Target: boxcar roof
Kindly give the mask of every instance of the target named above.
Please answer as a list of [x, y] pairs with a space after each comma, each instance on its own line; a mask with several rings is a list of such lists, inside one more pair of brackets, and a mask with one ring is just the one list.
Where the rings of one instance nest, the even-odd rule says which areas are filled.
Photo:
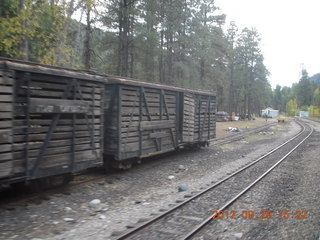
[[91, 71], [79, 70], [72, 69], [53, 66], [46, 65], [35, 63], [3, 58], [0, 57], [0, 68], [7, 69], [29, 72], [31, 72], [50, 75], [54, 75], [64, 77], [81, 79], [99, 82], [103, 83], [128, 85], [139, 86], [154, 88], [158, 88], [167, 90], [187, 92], [198, 94], [209, 95], [216, 95], [209, 91], [191, 89], [173, 86], [160, 84], [156, 83], [145, 82], [125, 77], [115, 76], [109, 75], [105, 75]]

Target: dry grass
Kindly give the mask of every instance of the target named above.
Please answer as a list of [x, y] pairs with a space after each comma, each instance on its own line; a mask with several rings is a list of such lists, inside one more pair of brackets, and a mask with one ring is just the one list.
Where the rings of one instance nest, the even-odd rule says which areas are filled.
[[217, 127], [216, 131], [217, 135], [217, 138], [228, 136], [232, 134], [236, 134], [237, 133], [225, 131], [228, 127], [241, 128], [239, 129], [254, 128], [259, 127], [271, 122], [277, 122], [277, 120], [275, 119], [268, 119], [267, 122], [265, 118], [256, 118], [256, 120], [235, 121], [223, 122], [217, 122]]

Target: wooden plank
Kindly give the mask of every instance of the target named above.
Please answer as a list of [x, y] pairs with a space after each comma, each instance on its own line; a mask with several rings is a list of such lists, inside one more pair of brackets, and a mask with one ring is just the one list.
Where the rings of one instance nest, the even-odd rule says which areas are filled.
[[11, 112], [0, 112], [0, 119], [12, 119], [13, 117], [13, 113]]
[[[138, 137], [139, 135], [139, 131], [127, 131], [129, 132], [123, 131], [121, 134], [121, 138], [124, 139], [134, 137]], [[143, 131], [142, 133], [142, 137], [149, 137], [149, 134], [153, 132], [152, 130], [147, 130], [149, 131]], [[163, 132], [167, 132], [167, 134], [170, 134], [169, 130], [162, 130], [164, 129], [160, 130]], [[173, 133], [177, 132], [175, 130], [175, 129], [173, 129]]]
[[[54, 148], [63, 146], [67, 146], [72, 145], [72, 139], [65, 139], [61, 140], [53, 140], [48, 143], [48, 149], [50, 148]], [[12, 146], [13, 151], [21, 151], [25, 149], [26, 145], [25, 141], [21, 143], [14, 143]], [[75, 141], [75, 145], [79, 145], [89, 143], [91, 142], [91, 138], [89, 137], [85, 137], [83, 138], [76, 138]], [[39, 141], [37, 142], [29, 142], [29, 149], [35, 149], [40, 148], [43, 144], [44, 143]], [[96, 143], [100, 143], [101, 139], [100, 137], [94, 137], [93, 141]]]
[[0, 102], [12, 102], [13, 100], [13, 96], [11, 95], [0, 95]]
[[[22, 117], [26, 115], [27, 110], [27, 106], [22, 106], [16, 105], [14, 111], [15, 116], [18, 117], [18, 116]], [[94, 108], [96, 109], [93, 109], [93, 113], [92, 111], [88, 111], [86, 114], [90, 116], [94, 115], [99, 116], [103, 113], [103, 109], [98, 108]], [[32, 113], [35, 114], [45, 113], [43, 110], [43, 112], [37, 113]], [[50, 114], [53, 112], [48, 112], [46, 113]], [[77, 113], [76, 111], [75, 113]]]
[[[122, 88], [122, 96], [126, 95], [129, 96], [135, 96], [133, 97], [137, 96], [141, 96], [139, 94], [139, 90], [138, 88], [134, 89]], [[138, 94], [137, 92], [138, 90]]]
[[13, 121], [0, 121], [0, 128], [12, 128]]
[[[86, 100], [72, 99], [76, 101], [80, 101], [87, 104], [88, 106], [93, 107], [93, 106], [96, 107], [100, 108], [102, 104], [102, 102], [100, 101], [93, 101], [92, 99], [90, 100]], [[26, 97], [16, 97], [15, 100], [15, 102], [17, 105], [26, 103]], [[42, 99], [43, 101], [47, 101], [45, 100], [49, 98], [43, 97], [42, 98], [38, 98], [38, 99]], [[54, 100], [65, 100], [63, 99], [58, 99], [54, 98]]]
[[[0, 153], [3, 152], [7, 152], [11, 151], [11, 149], [12, 145], [10, 144], [1, 144], [0, 147]], [[2, 160], [0, 156], [0, 162]]]
[[12, 78], [8, 78], [8, 77], [1, 76], [0, 79], [0, 85], [13, 85], [14, 81]]
[[[133, 143], [129, 143], [125, 145], [123, 143], [121, 146], [121, 151], [126, 152], [138, 151], [139, 149], [139, 142], [135, 142]], [[147, 149], [151, 147], [155, 147], [155, 141], [153, 140], [145, 140], [147, 141], [142, 141], [142, 150], [143, 150]], [[162, 141], [160, 142], [164, 145], [168, 144], [172, 144], [173, 145], [171, 137], [169, 137], [165, 139], [160, 140]]]
[[2, 178], [10, 176], [13, 170], [13, 162], [11, 161], [8, 161], [4, 162], [0, 162], [0, 178]]
[[7, 160], [12, 160], [12, 153], [10, 152], [6, 152], [8, 153], [0, 153], [0, 162]]
[[[153, 133], [154, 132], [148, 132], [147, 134], [143, 134], [142, 136], [142, 140], [148, 140], [156, 138], [166, 138], [171, 137], [171, 133], [170, 132], [166, 132], [162, 131], [161, 132], [157, 132]], [[139, 140], [139, 134], [134, 134], [136, 135], [129, 136], [125, 136], [121, 138], [121, 143], [126, 144], [124, 143], [138, 142]], [[175, 134], [175, 132], [172, 133]]]
[[[52, 120], [53, 119], [30, 119], [30, 124], [33, 125], [37, 125], [46, 126], [51, 124]], [[72, 123], [72, 119], [60, 119], [57, 126], [64, 125], [70, 126]], [[87, 123], [86, 119], [82, 118], [83, 119], [80, 119], [81, 115], [77, 117], [76, 121], [76, 125], [86, 125]], [[26, 125], [26, 120], [13, 120], [14, 126], [22, 126]], [[99, 125], [101, 124], [100, 118], [95, 118], [94, 120], [94, 124]], [[89, 119], [90, 124], [92, 124], [92, 119]]]
[[[122, 107], [122, 115], [131, 115], [132, 113], [137, 114], [139, 114], [139, 108], [126, 107]], [[152, 114], [160, 114], [160, 108], [158, 108], [150, 107], [149, 109], [149, 113]], [[169, 113], [170, 114], [176, 114], [176, 108], [170, 108], [168, 109]], [[144, 113], [146, 114], [145, 108], [143, 108]]]
[[[45, 154], [45, 156], [53, 155], [58, 154], [66, 153], [71, 154], [72, 150], [72, 146], [70, 144], [69, 146], [65, 146], [52, 148], [47, 148]], [[92, 148], [91, 144], [89, 143], [87, 144], [75, 145], [75, 151], [78, 152], [78, 151], [91, 150]], [[22, 159], [25, 157], [25, 151], [16, 151], [13, 153], [13, 157], [15, 160]], [[37, 149], [29, 150], [28, 156], [31, 158], [33, 157], [37, 157], [39, 154], [40, 150], [39, 148]], [[100, 143], [96, 143], [95, 145], [96, 149], [100, 149]]]
[[[47, 90], [60, 90], [64, 91], [66, 89], [67, 83], [68, 82], [61, 83], [53, 82], [49, 82], [46, 80], [43, 81], [45, 82], [40, 81], [36, 81], [32, 80], [30, 84], [31, 87], [36, 88]], [[97, 94], [101, 94], [101, 89], [98, 85], [94, 88], [95, 87], [88, 87], [80, 86], [82, 93], [86, 93], [93, 94], [91, 93]]]
[[0, 86], [0, 93], [13, 93], [13, 87], [11, 86]]
[[170, 137], [170, 133], [169, 132], [165, 132], [161, 131], [162, 132], [158, 132], [150, 133], [149, 137], [152, 138], [159, 138]]
[[[29, 135], [30, 134], [45, 133], [49, 131], [49, 126], [44, 127], [36, 126], [32, 126], [28, 128]], [[58, 125], [55, 130], [55, 132], [69, 132], [73, 131], [73, 130], [72, 126], [60, 126]], [[27, 125], [22, 127], [17, 128], [13, 128], [13, 134], [17, 135], [26, 134]], [[75, 125], [75, 131], [82, 131], [92, 129], [92, 127], [89, 128], [87, 125]], [[94, 130], [99, 130], [103, 127], [100, 125], [93, 125]]]
[[[130, 123], [131, 116], [122, 116], [122, 121], [124, 124], [128, 124], [129, 121]], [[160, 114], [158, 115], [150, 115], [152, 116], [152, 120], [161, 120], [160, 115]], [[135, 122], [139, 121], [139, 116], [133, 115], [131, 122]], [[150, 119], [146, 116], [142, 116], [142, 120], [148, 120]], [[173, 120], [175, 116], [176, 115], [172, 114], [170, 115]], [[167, 116], [163, 114], [162, 116]]]
[[[45, 156], [43, 158], [39, 166], [39, 168], [45, 168], [54, 166], [65, 165], [70, 164], [72, 159], [70, 151], [69, 153], [64, 153]], [[89, 162], [93, 160], [96, 160], [96, 156], [94, 152], [91, 150], [87, 150], [83, 151], [80, 151], [75, 153], [75, 162]], [[33, 169], [32, 168], [36, 160], [36, 158], [29, 158], [29, 169]], [[23, 165], [24, 159], [16, 159], [18, 160], [14, 160], [14, 165], [16, 166], [20, 164]], [[101, 152], [100, 150], [97, 150], [97, 157], [99, 157]]]
[[140, 122], [140, 128], [142, 131], [147, 130], [153, 130], [167, 128], [171, 128], [175, 127], [175, 121], [173, 120], [161, 120], [157, 121], [144, 121]]
[[[53, 133], [51, 139], [54, 140], [70, 138], [72, 137], [72, 132], [67, 132], [65, 133]], [[29, 137], [29, 141], [41, 141], [45, 139], [46, 134], [30, 134]], [[90, 133], [87, 131], [79, 131], [74, 133], [76, 138], [81, 137], [86, 137], [90, 136]], [[25, 135], [14, 135], [13, 138], [14, 142], [21, 142], [25, 141]], [[100, 136], [100, 131], [94, 131], [94, 136]]]
[[12, 78], [14, 74], [15, 73], [11, 70], [8, 70], [0, 69], [0, 76], [5, 76], [9, 78]]
[[[50, 83], [57, 83], [64, 84], [67, 82], [71, 81], [73, 78], [63, 76], [51, 75], [39, 73], [35, 73], [37, 74], [32, 74], [32, 80], [35, 81]], [[103, 85], [102, 83], [92, 82], [91, 79], [84, 80], [82, 79], [77, 79], [79, 82], [81, 86], [90, 87], [97, 86], [102, 87]], [[18, 76], [20, 79], [24, 77], [22, 72]]]
[[12, 103], [1, 103], [0, 101], [0, 111], [3, 112], [9, 112], [13, 111], [13, 108]]
[[30, 98], [30, 112], [33, 113], [86, 113], [89, 111], [89, 107], [87, 103], [77, 100], [52, 99], [48, 99]]
[[[129, 101], [131, 102], [122, 102], [122, 104], [120, 104], [124, 107], [139, 107], [139, 102], [135, 102]], [[160, 108], [160, 102], [152, 102], [148, 100], [148, 105], [149, 107], [153, 107]], [[176, 108], [176, 104], [174, 103], [167, 103], [167, 107], [170, 108]], [[146, 107], [146, 105], [144, 104], [141, 105], [144, 107]]]
[[[31, 89], [30, 92], [32, 97], [45, 97], [61, 99], [63, 92], [42, 90], [43, 89]], [[91, 94], [82, 94], [83, 99], [85, 100], [89, 100], [93, 99], [97, 100], [101, 100], [101, 95], [97, 95], [96, 93], [93, 97]], [[21, 89], [21, 87], [18, 91], [18, 95], [21, 96], [26, 96], [27, 92], [27, 90], [25, 89]], [[78, 93], [76, 98], [78, 98]]]
[[12, 141], [12, 133], [11, 129], [0, 129], [0, 143], [11, 143]]

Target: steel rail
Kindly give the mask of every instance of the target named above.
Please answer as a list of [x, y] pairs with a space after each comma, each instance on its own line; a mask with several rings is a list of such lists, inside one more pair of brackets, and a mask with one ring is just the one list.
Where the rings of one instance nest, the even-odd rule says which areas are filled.
[[[300, 125], [301, 129], [298, 134], [294, 136], [285, 142], [260, 157], [249, 164], [241, 168], [230, 175], [217, 182], [205, 189], [195, 195], [180, 203], [172, 208], [153, 218], [141, 224], [137, 227], [132, 229], [117, 237], [115, 238], [118, 240], [126, 239], [134, 234], [150, 225], [154, 222], [160, 219], [179, 208], [184, 205], [200, 196], [216, 187], [229, 179], [234, 176], [255, 164], [273, 153], [279, 149], [292, 141], [298, 137], [305, 131], [305, 128], [301, 123], [297, 122], [296, 123]], [[210, 220], [212, 217], [211, 215]]]
[[[185, 240], [189, 239], [193, 236], [198, 232], [206, 225], [220, 212], [224, 210], [232, 204], [249, 190], [257, 183], [262, 179], [268, 174], [282, 162], [293, 152], [303, 143], [310, 137], [314, 130], [311, 126], [309, 126], [311, 130], [309, 134], [292, 149], [284, 156], [258, 178], [250, 184], [243, 190], [230, 200], [223, 206], [216, 212], [218, 213], [213, 214], [196, 227], [192, 230], [186, 235], [182, 238], [181, 239], [181, 240]], [[304, 129], [305, 131], [305, 126]]]

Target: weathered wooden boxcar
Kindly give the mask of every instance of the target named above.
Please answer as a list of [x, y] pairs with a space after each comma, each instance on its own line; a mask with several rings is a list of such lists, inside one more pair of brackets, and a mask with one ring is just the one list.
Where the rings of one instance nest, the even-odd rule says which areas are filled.
[[188, 146], [201, 146], [207, 144], [209, 140], [215, 137], [215, 96], [209, 92], [193, 90], [156, 84], [141, 82], [125, 79], [108, 77], [109, 83], [106, 87], [105, 116], [105, 136], [109, 136], [105, 139], [105, 154], [111, 156], [113, 163], [122, 168], [130, 167], [132, 158], [148, 156], [151, 154], [160, 153], [181, 147]]
[[104, 85], [98, 76], [51, 67], [0, 59], [0, 178], [12, 182], [68, 173], [103, 164], [103, 130], [104, 114], [103, 103]]
[[128, 168], [133, 161], [143, 157], [187, 146], [203, 146], [211, 139], [215, 137], [215, 97], [212, 93], [162, 85], [142, 82], [125, 78], [101, 75], [94, 73], [54, 67], [5, 59], [0, 59], [0, 183], [6, 182], [22, 181], [69, 173], [105, 164], [120, 168]]

